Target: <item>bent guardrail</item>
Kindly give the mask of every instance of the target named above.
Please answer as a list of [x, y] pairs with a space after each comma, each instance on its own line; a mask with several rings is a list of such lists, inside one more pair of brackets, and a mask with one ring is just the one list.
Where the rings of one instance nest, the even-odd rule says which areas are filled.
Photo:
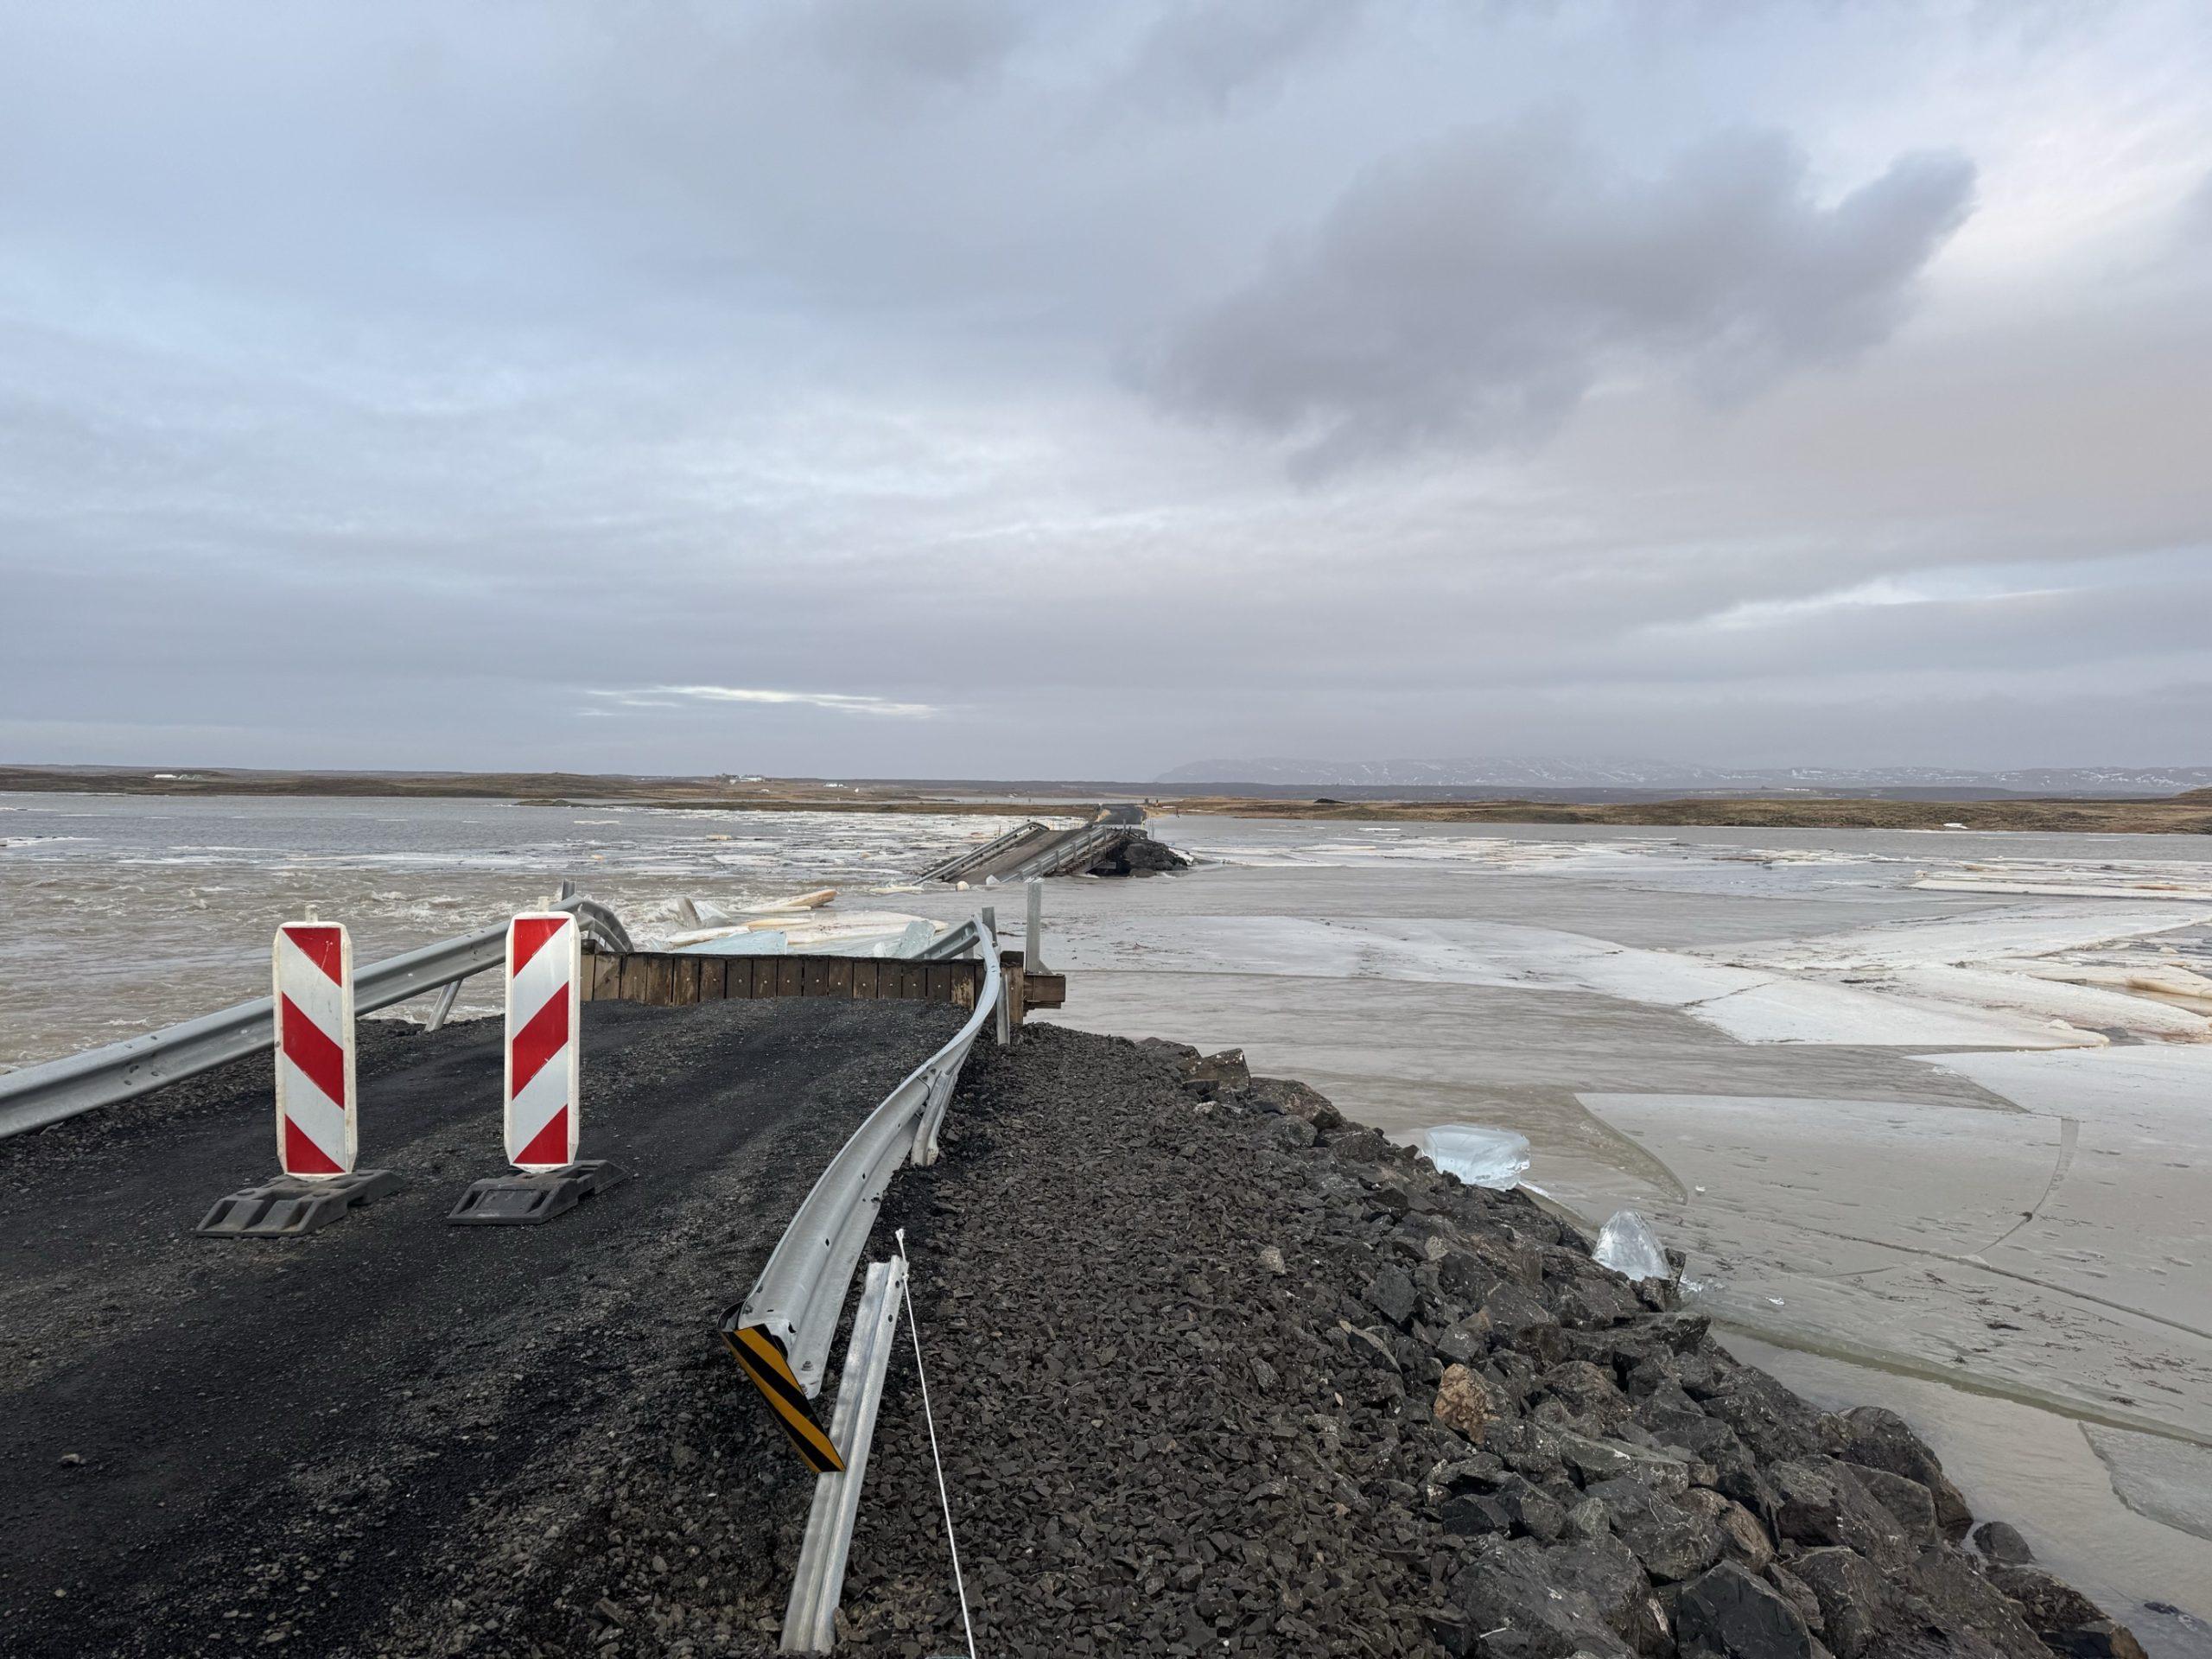
[[834, 1156], [798, 1209], [745, 1300], [724, 1314], [720, 1330], [733, 1355], [772, 1406], [803, 1460], [817, 1473], [842, 1471], [844, 1459], [808, 1408], [824, 1382], [828, 1355], [843, 1304], [888, 1183], [903, 1160], [926, 1166], [938, 1157], [938, 1133], [966, 1058], [1006, 994], [995, 930], [978, 917], [934, 941], [926, 954], [936, 958], [978, 949], [986, 965], [985, 979], [973, 1012], [957, 1033], [898, 1084]]
[[1144, 832], [1117, 822], [1096, 823], [1062, 837], [1027, 857], [998, 878], [1001, 885], [1083, 871], [1123, 841]]
[[[230, 1061], [270, 1048], [275, 1041], [273, 1000], [264, 997], [188, 1021], [66, 1058], [0, 1075], [0, 1138], [5, 1138], [137, 1096]], [[354, 979], [355, 1009], [360, 1014], [387, 1007], [499, 965], [505, 957], [505, 923], [483, 931], [421, 947], [359, 969]], [[608, 950], [627, 951], [632, 948], [625, 926], [613, 911], [569, 891], [550, 907], [575, 912], [586, 938]]]
[[912, 878], [915, 882], [952, 881], [969, 871], [1001, 856], [1023, 842], [1052, 833], [1049, 826], [1033, 818], [979, 845], [957, 852]]
[[843, 1451], [849, 1465], [842, 1473], [817, 1478], [779, 1641], [782, 1652], [825, 1654], [834, 1650], [836, 1617], [874, 1425], [879, 1413], [905, 1293], [907, 1264], [900, 1255], [868, 1268], [865, 1287], [853, 1321], [831, 1429], [832, 1439]]

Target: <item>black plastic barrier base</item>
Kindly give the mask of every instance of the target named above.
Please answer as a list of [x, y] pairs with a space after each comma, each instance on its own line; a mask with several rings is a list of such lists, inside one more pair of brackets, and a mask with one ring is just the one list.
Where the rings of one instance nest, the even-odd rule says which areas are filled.
[[447, 1220], [456, 1224], [481, 1225], [537, 1224], [550, 1221], [575, 1208], [582, 1200], [604, 1192], [626, 1179], [626, 1172], [604, 1160], [583, 1160], [549, 1172], [491, 1178], [477, 1181], [469, 1187]]
[[238, 1237], [296, 1236], [313, 1232], [345, 1217], [353, 1207], [391, 1194], [402, 1185], [397, 1173], [390, 1170], [360, 1170], [340, 1175], [312, 1179], [283, 1176], [232, 1194], [219, 1201], [195, 1230], [199, 1235]]

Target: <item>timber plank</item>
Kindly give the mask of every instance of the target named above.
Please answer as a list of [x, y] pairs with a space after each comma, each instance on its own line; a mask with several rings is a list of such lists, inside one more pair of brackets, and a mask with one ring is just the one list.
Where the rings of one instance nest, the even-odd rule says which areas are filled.
[[594, 1001], [620, 999], [624, 956], [611, 953], [605, 955], [594, 955], [592, 959], [591, 995]]

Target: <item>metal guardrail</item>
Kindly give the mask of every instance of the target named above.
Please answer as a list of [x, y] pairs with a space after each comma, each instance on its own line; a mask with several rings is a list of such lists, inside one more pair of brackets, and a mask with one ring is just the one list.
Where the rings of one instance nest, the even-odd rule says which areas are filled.
[[1066, 873], [1072, 869], [1085, 868], [1111, 845], [1144, 834], [1143, 830], [1119, 823], [1094, 823], [1070, 836], [1055, 841], [999, 878], [1001, 885]]
[[1016, 845], [1039, 834], [1052, 834], [1048, 825], [1033, 818], [986, 842], [953, 855], [915, 876], [914, 881], [951, 880], [974, 868], [999, 857]]
[[897, 1085], [840, 1149], [807, 1195], [743, 1303], [726, 1313], [721, 1325], [725, 1339], [751, 1376], [760, 1356], [756, 1344], [741, 1342], [741, 1336], [766, 1336], [779, 1355], [785, 1376], [810, 1400], [817, 1395], [824, 1381], [827, 1357], [846, 1296], [888, 1183], [903, 1160], [925, 1167], [938, 1160], [938, 1132], [967, 1056], [1006, 994], [995, 932], [978, 917], [933, 942], [928, 955], [938, 958], [972, 948], [982, 952], [987, 973], [974, 1011], [957, 1034]]
[[[123, 1101], [274, 1046], [273, 1000], [264, 997], [162, 1029], [44, 1064], [0, 1074], [0, 1139]], [[355, 1008], [361, 1014], [387, 1007], [499, 965], [505, 954], [505, 924], [480, 932], [427, 945], [360, 969], [355, 975]], [[551, 906], [575, 913], [585, 938], [607, 950], [626, 952], [633, 948], [622, 922], [613, 912], [569, 890]]]
[[973, 918], [931, 940], [915, 953], [914, 960], [950, 960], [960, 957], [979, 946], [988, 931], [981, 918]]
[[830, 1436], [848, 1460], [843, 1471], [818, 1477], [780, 1637], [781, 1652], [828, 1654], [835, 1648], [836, 1622], [870, 1446], [897, 1331], [906, 1284], [906, 1264], [900, 1255], [869, 1266], [852, 1328]]

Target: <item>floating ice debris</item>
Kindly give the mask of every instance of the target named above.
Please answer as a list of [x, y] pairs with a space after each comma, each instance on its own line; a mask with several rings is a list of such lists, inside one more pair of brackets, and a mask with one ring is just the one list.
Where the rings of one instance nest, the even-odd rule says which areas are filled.
[[1452, 1174], [1465, 1184], [1497, 1190], [1510, 1190], [1530, 1164], [1529, 1144], [1525, 1136], [1510, 1131], [1465, 1124], [1446, 1124], [1428, 1128], [1425, 1137], [1427, 1155], [1440, 1172]]
[[820, 908], [831, 903], [837, 895], [835, 888], [822, 888], [781, 899], [769, 900], [747, 906], [744, 914], [761, 915]]
[[1637, 1211], [1625, 1210], [1616, 1212], [1601, 1230], [1592, 1254], [1598, 1263], [1620, 1273], [1633, 1281], [1650, 1279], [1668, 1280], [1673, 1273], [1659, 1240]]

